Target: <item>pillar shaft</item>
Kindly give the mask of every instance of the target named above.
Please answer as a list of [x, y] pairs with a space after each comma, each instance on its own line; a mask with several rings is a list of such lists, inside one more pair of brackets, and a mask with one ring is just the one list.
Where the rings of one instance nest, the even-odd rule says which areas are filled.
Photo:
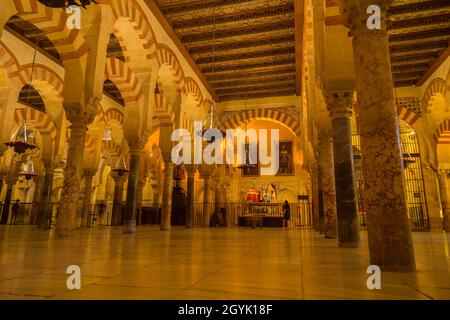
[[5, 200], [3, 205], [1, 218], [0, 220], [0, 224], [6, 224], [8, 223], [10, 207], [11, 202], [12, 198], [13, 190], [14, 185], [7, 185]]
[[116, 173], [113, 172], [111, 175], [115, 183], [114, 188], [113, 204], [111, 221], [111, 225], [114, 226], [118, 226], [122, 224], [122, 218], [123, 196], [123, 192], [124, 184], [126, 180], [126, 175], [120, 176]]
[[352, 145], [352, 137], [350, 117], [353, 99], [353, 90], [345, 92], [337, 92], [328, 94], [327, 99], [328, 108], [332, 119], [333, 141], [333, 155], [336, 197], [336, 202], [338, 225], [338, 242], [340, 247], [357, 247], [359, 244], [359, 221], [358, 217], [354, 171], [354, 163]]
[[50, 228], [51, 215], [52, 211], [52, 207], [51, 200], [53, 184], [54, 172], [52, 168], [48, 168], [45, 173], [44, 180], [44, 184], [42, 189], [41, 198], [38, 209], [38, 215], [37, 222], [39, 228]]
[[187, 203], [186, 224], [186, 228], [192, 228], [194, 224], [194, 199], [195, 181], [194, 179], [196, 170], [194, 166], [189, 166], [188, 164], [187, 169]]
[[81, 227], [85, 227], [89, 226], [90, 222], [91, 207], [92, 193], [92, 188], [93, 178], [95, 174], [95, 170], [86, 170], [84, 173], [84, 191], [82, 208], [82, 212]]
[[450, 232], [450, 203], [448, 197], [448, 192], [446, 178], [447, 180], [447, 174], [448, 174], [450, 170], [444, 170], [442, 169], [438, 171], [439, 183], [440, 195], [442, 207], [443, 221], [443, 230], [447, 232]]
[[125, 210], [124, 233], [134, 233], [136, 230], [136, 220], [137, 200], [138, 186], [140, 171], [141, 153], [137, 150], [130, 150], [130, 169], [128, 179], [127, 190], [126, 205]]
[[136, 224], [139, 225], [141, 224], [142, 212], [143, 192], [147, 181], [147, 177], [145, 176], [141, 176], [138, 185], [137, 196], [137, 200], [136, 219]]
[[[387, 11], [393, 0], [362, 0], [357, 2], [347, 2], [346, 13], [347, 22], [350, 26], [353, 39], [353, 46], [358, 104], [357, 110], [359, 118], [362, 160], [362, 169], [364, 180], [364, 188], [365, 206], [367, 213], [368, 239], [371, 264], [380, 266], [383, 270], [400, 271], [415, 271], [415, 259], [405, 197], [402, 156], [401, 152], [396, 103], [394, 97], [393, 83], [389, 55], [389, 45], [386, 25], [387, 17]], [[369, 5], [377, 5], [382, 9], [381, 29], [368, 30], [366, 23], [367, 15], [366, 10]]]
[[56, 224], [56, 238], [69, 237], [76, 227], [76, 221], [78, 201], [80, 192], [81, 174], [80, 169], [82, 165], [85, 146], [85, 142], [87, 130], [87, 122], [83, 121], [83, 119], [73, 119], [70, 129], [70, 136], [66, 164], [64, 171], [64, 180]]
[[333, 147], [331, 139], [331, 132], [327, 130], [325, 131], [321, 131], [320, 136], [320, 142], [319, 146], [320, 150], [321, 165], [322, 171], [322, 190], [324, 210], [324, 229], [325, 237], [333, 239], [337, 237], [337, 223], [336, 200], [333, 159]]
[[210, 176], [205, 176], [204, 179], [204, 183], [203, 204], [204, 224], [204, 226], [209, 226], [211, 213], [212, 206], [211, 203], [211, 194], [210, 189], [211, 181], [212, 181]]
[[319, 213], [319, 172], [318, 174], [319, 169], [317, 164], [313, 164], [311, 168], [312, 185], [313, 201], [313, 228], [316, 232], [320, 230], [319, 221], [320, 216]]
[[163, 192], [162, 209], [162, 213], [160, 227], [161, 230], [171, 230], [171, 219], [172, 203], [173, 181], [173, 174], [174, 166], [172, 162], [167, 158], [165, 162], [164, 175]]

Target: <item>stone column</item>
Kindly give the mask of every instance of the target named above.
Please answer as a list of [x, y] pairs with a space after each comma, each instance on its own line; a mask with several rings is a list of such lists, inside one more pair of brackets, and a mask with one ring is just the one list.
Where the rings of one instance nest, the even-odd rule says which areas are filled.
[[443, 223], [443, 230], [446, 232], [450, 232], [450, 202], [448, 196], [447, 181], [446, 183], [447, 177], [448, 174], [449, 176], [450, 170], [448, 169], [439, 169], [438, 172], [439, 185], [440, 195], [442, 205]]
[[54, 166], [52, 162], [48, 160], [42, 160], [45, 169], [44, 184], [42, 189], [41, 198], [38, 209], [38, 215], [37, 222], [38, 228], [50, 228], [50, 222], [52, 210], [52, 205], [51, 200], [53, 184], [54, 172]]
[[138, 185], [140, 173], [141, 153], [140, 148], [133, 145], [133, 143], [130, 143], [130, 169], [128, 177], [127, 192], [125, 211], [124, 233], [136, 233], [136, 219], [137, 201]]
[[111, 222], [111, 226], [117, 226], [121, 225], [122, 210], [123, 204], [123, 190], [125, 182], [127, 178], [127, 174], [120, 175], [116, 172], [111, 172], [110, 175], [115, 182], [114, 189], [113, 204]]
[[194, 196], [195, 188], [195, 184], [194, 179], [196, 170], [196, 166], [194, 165], [185, 165], [185, 166], [187, 173], [187, 203], [186, 224], [186, 228], [192, 228], [194, 224], [194, 202], [195, 194]]
[[319, 142], [320, 158], [321, 162], [320, 164], [322, 171], [322, 180], [321, 178], [324, 212], [324, 231], [325, 237], [333, 239], [337, 238], [337, 218], [336, 199], [334, 175], [333, 154], [333, 148], [331, 134], [331, 130], [325, 129], [320, 130], [319, 137], [320, 141]]
[[162, 157], [164, 162], [164, 178], [162, 200], [162, 213], [160, 226], [160, 230], [164, 231], [171, 229], [171, 219], [172, 203], [173, 181], [173, 175], [174, 165], [170, 158], [170, 154], [163, 153]]
[[318, 164], [313, 164], [311, 167], [312, 184], [313, 200], [313, 228], [316, 232], [320, 230], [319, 218], [320, 220], [319, 209], [319, 171]]
[[64, 171], [64, 179], [56, 223], [56, 238], [62, 238], [70, 236], [76, 227], [76, 219], [78, 207], [78, 201], [80, 192], [81, 174], [80, 170], [83, 162], [83, 158], [85, 147], [85, 142], [87, 130], [87, 126], [93, 119], [93, 117], [88, 117], [84, 118], [69, 111], [71, 110], [67, 106], [66, 113], [71, 124], [70, 129], [70, 136], [66, 163]]
[[[351, 30], [350, 34], [353, 38], [353, 46], [358, 104], [357, 109], [360, 128], [362, 163], [362, 168], [364, 179], [364, 193], [367, 216], [369, 251], [371, 264], [380, 266], [383, 270], [398, 271], [415, 271], [415, 261], [413, 245], [406, 205], [402, 158], [399, 133], [396, 102], [394, 96], [392, 73], [389, 55], [389, 45], [387, 29], [387, 11], [393, 0], [368, 0], [350, 1], [346, 0], [344, 4], [344, 14], [347, 24]], [[366, 10], [371, 5], [378, 5], [381, 9], [381, 28], [370, 30], [366, 24], [368, 16]]]
[[354, 171], [354, 163], [352, 145], [352, 137], [350, 116], [352, 112], [353, 90], [341, 92], [335, 92], [327, 94], [327, 106], [332, 119], [333, 137], [333, 155], [335, 179], [336, 203], [338, 224], [338, 242], [340, 247], [358, 247], [360, 238], [359, 229], [360, 229], [358, 217]]
[[205, 176], [204, 179], [204, 183], [203, 204], [204, 225], [205, 226], [209, 226], [210, 218], [212, 210], [211, 191], [210, 193], [212, 178], [211, 180], [211, 176]]
[[143, 191], [147, 181], [147, 176], [143, 175], [142, 175], [139, 180], [138, 185], [137, 196], [137, 200], [136, 219], [136, 224], [139, 225], [141, 224], [142, 209], [143, 195]]
[[92, 187], [93, 178], [97, 170], [93, 169], [84, 169], [83, 171], [84, 183], [84, 192], [83, 199], [82, 208], [81, 227], [87, 227], [89, 224], [89, 222], [91, 211]]
[[45, 176], [36, 176], [34, 177], [33, 178], [33, 182], [35, 187], [33, 196], [32, 205], [30, 212], [29, 219], [29, 224], [32, 225], [37, 225], [37, 221], [39, 204], [42, 200], [43, 185]]
[[12, 174], [8, 176], [7, 176], [5, 180], [6, 186], [7, 186], [6, 191], [5, 200], [3, 204], [2, 213], [0, 221], [0, 224], [7, 224], [8, 222], [12, 198], [13, 193], [13, 189], [16, 183], [17, 183], [18, 177], [16, 174]]

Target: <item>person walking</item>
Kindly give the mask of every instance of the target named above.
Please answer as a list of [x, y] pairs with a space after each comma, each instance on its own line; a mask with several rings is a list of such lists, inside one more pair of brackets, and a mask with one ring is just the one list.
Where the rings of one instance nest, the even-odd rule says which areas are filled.
[[285, 229], [289, 229], [290, 215], [290, 206], [287, 200], [286, 199], [283, 205], [283, 210], [284, 216], [283, 214], [284, 220], [284, 227]]

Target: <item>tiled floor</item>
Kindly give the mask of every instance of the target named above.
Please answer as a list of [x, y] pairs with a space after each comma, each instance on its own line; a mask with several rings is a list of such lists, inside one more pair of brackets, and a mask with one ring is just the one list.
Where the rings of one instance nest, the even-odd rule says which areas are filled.
[[[121, 228], [96, 228], [80, 230], [71, 240], [53, 240], [52, 234], [26, 226], [1, 226], [0, 231], [0, 299], [450, 299], [450, 236], [443, 233], [415, 233], [414, 238], [418, 273], [407, 274], [382, 272], [382, 290], [368, 290], [366, 286], [368, 261], [366, 234], [362, 233], [363, 241], [360, 249], [338, 248], [335, 240], [327, 240], [315, 232], [308, 230], [254, 229], [194, 229], [175, 228], [168, 232], [162, 232], [156, 227], [139, 227], [136, 235], [124, 235]], [[82, 290], [68, 290], [66, 286], [66, 268], [70, 265], [77, 265], [81, 267]]]

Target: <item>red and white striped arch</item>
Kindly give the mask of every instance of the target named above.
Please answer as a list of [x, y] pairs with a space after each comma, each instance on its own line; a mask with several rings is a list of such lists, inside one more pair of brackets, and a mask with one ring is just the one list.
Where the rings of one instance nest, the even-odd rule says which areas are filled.
[[173, 126], [175, 125], [175, 113], [174, 113], [171, 105], [167, 100], [162, 94], [155, 94], [155, 101], [154, 116], [156, 116], [159, 120], [161, 124], [161, 125], [166, 126], [168, 125]]
[[[143, 41], [143, 48], [148, 51], [147, 58], [151, 59], [155, 57], [157, 42], [153, 30], [145, 14], [140, 7], [135, 1], [127, 0], [111, 0], [109, 3], [112, 9], [112, 11], [116, 19], [123, 17], [128, 19], [133, 25], [134, 32], [138, 34], [140, 39]], [[117, 38], [120, 43], [127, 61], [129, 61], [129, 57], [127, 55], [126, 41], [118, 34], [121, 34], [120, 30], [115, 29], [115, 33]]]
[[119, 90], [125, 103], [136, 102], [141, 98], [143, 94], [141, 86], [138, 79], [131, 69], [127, 65], [127, 64], [120, 60], [115, 58], [108, 58], [106, 63], [105, 74], [106, 78], [112, 81], [116, 86]]
[[190, 94], [194, 99], [198, 106], [203, 102], [203, 95], [201, 90], [197, 83], [193, 78], [189, 77], [185, 78], [185, 83], [186, 93], [189, 97]]
[[185, 88], [185, 76], [180, 63], [176, 55], [170, 48], [165, 45], [159, 44], [156, 52], [157, 60], [159, 67], [168, 66], [174, 78], [177, 87], [180, 91]]
[[25, 20], [33, 24], [39, 29], [46, 34], [49, 39], [53, 44], [55, 48], [58, 52], [62, 60], [78, 59], [88, 52], [88, 47], [84, 40], [84, 39], [79, 30], [68, 30], [66, 26], [67, 17], [68, 17], [64, 10], [52, 8], [43, 5], [36, 0], [14, 0], [14, 4], [17, 14]]
[[255, 119], [268, 119], [277, 121], [287, 126], [299, 138], [301, 133], [300, 124], [297, 119], [288, 114], [284, 112], [278, 111], [275, 109], [251, 109], [253, 110], [248, 110], [237, 113], [223, 123], [224, 127], [228, 129], [239, 127], [242, 123], [248, 120]]
[[31, 108], [20, 108], [15, 110], [14, 117], [15, 124], [17, 125], [21, 124], [25, 119], [27, 123], [31, 125], [40, 132], [41, 136], [47, 136], [53, 141], [55, 141], [57, 134], [57, 129], [53, 121], [47, 114], [43, 113]]
[[434, 138], [437, 144], [450, 144], [450, 119], [445, 119], [438, 127], [434, 135]]

